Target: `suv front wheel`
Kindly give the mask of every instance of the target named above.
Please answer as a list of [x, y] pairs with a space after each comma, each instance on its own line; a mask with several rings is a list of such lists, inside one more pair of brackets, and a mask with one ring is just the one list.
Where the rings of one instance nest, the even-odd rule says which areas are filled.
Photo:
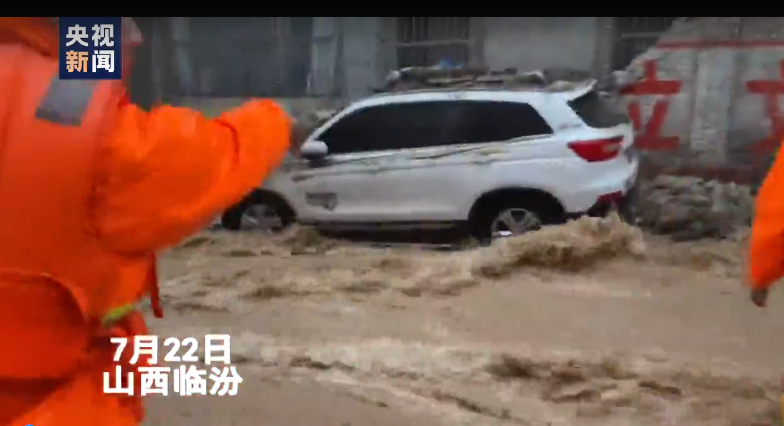
[[225, 228], [231, 230], [251, 230], [272, 233], [280, 232], [290, 226], [294, 221], [294, 212], [284, 201], [270, 194], [256, 192], [224, 213], [221, 219], [221, 225]]

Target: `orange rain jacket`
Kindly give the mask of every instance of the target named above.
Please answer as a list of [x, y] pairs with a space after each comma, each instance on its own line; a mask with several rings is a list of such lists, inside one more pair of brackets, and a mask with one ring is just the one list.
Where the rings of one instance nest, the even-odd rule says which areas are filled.
[[[212, 121], [191, 110], [164, 106], [147, 113], [128, 103], [120, 83], [58, 80], [56, 28], [42, 18], [0, 18], [0, 215], [0, 426], [32, 424], [36, 426], [132, 426], [141, 423], [142, 414], [140, 398], [103, 394], [103, 371], [114, 371], [114, 348], [107, 338], [147, 333], [144, 321], [137, 311], [109, 327], [100, 320], [112, 309], [134, 303], [151, 293], [156, 314], [161, 315], [155, 278], [155, 252], [203, 228], [211, 219], [244, 196], [280, 163], [289, 146], [291, 123], [286, 113], [272, 101], [251, 102]], [[134, 368], [122, 360], [123, 367]]]
[[784, 198], [781, 193], [784, 189], [784, 156], [778, 154], [758, 192], [755, 205], [755, 215], [752, 227], [749, 258], [749, 276], [751, 288], [767, 289], [776, 281], [784, 276]]

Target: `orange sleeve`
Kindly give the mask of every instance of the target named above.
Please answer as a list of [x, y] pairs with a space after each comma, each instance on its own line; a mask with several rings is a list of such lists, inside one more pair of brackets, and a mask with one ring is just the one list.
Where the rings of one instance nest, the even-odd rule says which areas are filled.
[[174, 245], [187, 236], [204, 228], [219, 214], [255, 188], [282, 162], [290, 143], [291, 121], [286, 112], [273, 101], [263, 100], [248, 103], [215, 119], [207, 119], [197, 112], [189, 109], [164, 106], [146, 112], [131, 104], [121, 106], [116, 128], [99, 155], [94, 210], [94, 228], [100, 239], [111, 249], [122, 252], [145, 253]]
[[760, 188], [755, 202], [755, 216], [753, 221], [750, 241], [749, 268], [750, 285], [754, 288], [768, 288], [776, 281], [784, 276], [784, 155], [778, 155]]

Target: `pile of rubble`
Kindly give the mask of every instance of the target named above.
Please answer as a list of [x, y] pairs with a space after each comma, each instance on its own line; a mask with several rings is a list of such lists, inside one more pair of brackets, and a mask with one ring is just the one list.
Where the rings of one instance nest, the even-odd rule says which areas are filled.
[[641, 183], [638, 213], [641, 226], [655, 233], [671, 235], [674, 239], [682, 241], [706, 238], [725, 238], [750, 225], [753, 213], [754, 197], [750, 187], [731, 183], [724, 183], [717, 181], [708, 181], [700, 178], [662, 175], [651, 181]]

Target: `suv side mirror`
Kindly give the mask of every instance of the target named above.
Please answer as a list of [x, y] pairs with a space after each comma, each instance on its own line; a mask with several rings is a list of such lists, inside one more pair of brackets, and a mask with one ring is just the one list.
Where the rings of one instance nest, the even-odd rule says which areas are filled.
[[328, 154], [328, 149], [327, 145], [323, 142], [318, 140], [312, 140], [305, 143], [301, 148], [300, 152], [300, 156], [305, 159], [315, 159], [323, 157]]

